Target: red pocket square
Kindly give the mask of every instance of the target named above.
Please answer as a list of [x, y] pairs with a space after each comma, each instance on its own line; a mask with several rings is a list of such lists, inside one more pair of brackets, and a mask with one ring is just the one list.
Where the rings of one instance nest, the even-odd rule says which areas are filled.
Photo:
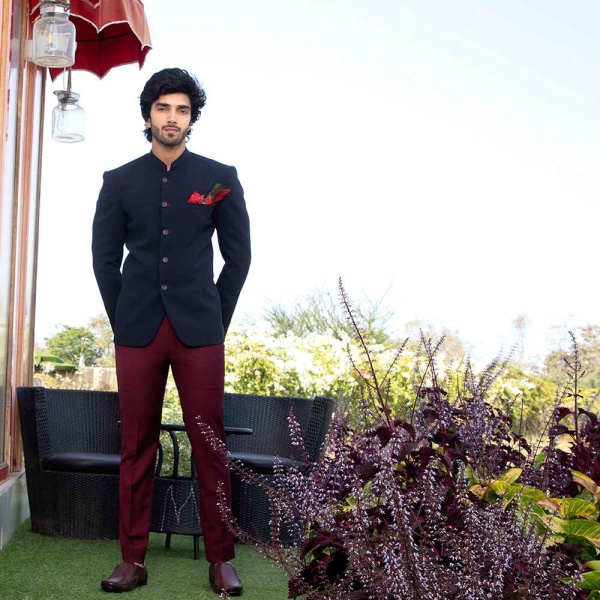
[[230, 192], [230, 189], [224, 188], [221, 184], [217, 183], [213, 188], [211, 192], [206, 196], [200, 194], [196, 191], [193, 192], [190, 197], [187, 201], [188, 204], [197, 204], [210, 205], [220, 201]]
[[187, 201], [188, 204], [200, 204], [204, 200], [204, 196], [200, 194], [196, 191], [194, 191], [191, 195]]

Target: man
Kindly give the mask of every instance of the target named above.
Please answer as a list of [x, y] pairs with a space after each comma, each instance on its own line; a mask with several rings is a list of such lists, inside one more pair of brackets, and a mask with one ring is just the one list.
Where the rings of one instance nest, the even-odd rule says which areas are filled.
[[[105, 174], [94, 217], [92, 247], [95, 277], [113, 330], [121, 417], [120, 523], [119, 534], [123, 561], [101, 585], [105, 591], [124, 592], [147, 583], [145, 560], [151, 517], [154, 467], [160, 430], [162, 404], [169, 365], [178, 388], [186, 430], [190, 439], [198, 475], [201, 520], [210, 581], [215, 592], [241, 596], [242, 587], [231, 561], [234, 557], [233, 536], [224, 523], [218, 505], [220, 484], [230, 502], [228, 466], [202, 435], [197, 424], [201, 419], [224, 441], [223, 416], [224, 364], [224, 338], [250, 265], [249, 223], [242, 190], [235, 169], [190, 152], [185, 144], [207, 98], [196, 79], [184, 70], [173, 68], [160, 71], [149, 78], [139, 99], [147, 138], [152, 144], [150, 153]], [[214, 284], [212, 238], [215, 230], [224, 265]], [[122, 269], [124, 246], [129, 250]]]

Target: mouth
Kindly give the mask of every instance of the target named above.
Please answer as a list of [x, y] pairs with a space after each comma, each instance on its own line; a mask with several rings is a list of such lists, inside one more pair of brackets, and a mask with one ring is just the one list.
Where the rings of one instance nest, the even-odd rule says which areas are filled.
[[179, 132], [179, 128], [170, 127], [166, 127], [162, 129], [167, 133], [177, 133]]

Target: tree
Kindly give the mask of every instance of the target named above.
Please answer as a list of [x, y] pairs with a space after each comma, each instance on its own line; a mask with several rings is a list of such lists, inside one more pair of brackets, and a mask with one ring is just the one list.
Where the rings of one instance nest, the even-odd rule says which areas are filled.
[[525, 342], [528, 330], [532, 320], [525, 314], [519, 314], [513, 321], [513, 326], [517, 335], [517, 339], [515, 348], [516, 352], [516, 359], [520, 365], [524, 365], [525, 347]]
[[104, 367], [115, 367], [114, 345], [113, 341], [114, 335], [108, 318], [104, 314], [99, 314], [92, 317], [89, 321], [87, 327], [93, 334], [94, 340], [94, 344], [101, 353], [101, 358], [95, 363], [99, 366]]
[[[581, 328], [576, 335], [576, 339], [580, 358], [584, 373], [580, 381], [581, 386], [585, 388], [600, 388], [600, 325], [588, 325]], [[566, 378], [566, 369], [565, 360], [569, 360], [572, 350], [558, 349], [553, 351], [546, 357], [545, 361], [544, 376], [553, 381], [564, 381]]]
[[93, 332], [88, 328], [63, 325], [63, 329], [56, 334], [45, 339], [45, 343], [49, 352], [70, 363], [79, 364], [82, 356], [86, 365], [93, 365], [102, 357], [102, 351], [95, 343], [95, 338]]
[[[281, 304], [273, 304], [264, 311], [264, 318], [276, 334], [284, 336], [291, 333], [298, 337], [313, 333], [318, 334], [329, 334], [338, 340], [345, 339], [351, 334], [351, 329], [347, 321], [346, 315], [342, 312], [339, 301], [329, 290], [320, 289], [310, 293], [290, 307], [286, 307]], [[361, 307], [355, 310], [357, 319], [361, 326], [361, 330], [366, 337], [376, 343], [386, 343], [390, 341], [390, 336], [386, 329], [391, 318], [394, 314], [394, 310], [384, 306], [385, 295], [374, 302], [367, 300], [360, 301]]]
[[424, 323], [417, 319], [415, 319], [405, 324], [405, 330], [409, 339], [408, 348], [416, 352], [421, 345], [423, 339], [430, 340], [435, 344], [444, 338], [440, 348], [440, 356], [446, 366], [455, 368], [464, 364], [465, 360], [469, 357], [469, 351], [465, 344], [457, 332], [443, 327], [437, 328], [430, 324]]

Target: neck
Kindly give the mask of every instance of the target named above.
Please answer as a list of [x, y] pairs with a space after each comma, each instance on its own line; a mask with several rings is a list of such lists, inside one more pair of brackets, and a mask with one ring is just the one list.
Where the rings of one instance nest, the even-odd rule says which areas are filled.
[[185, 149], [185, 141], [176, 146], [166, 146], [154, 139], [152, 141], [152, 153], [164, 163], [169, 171], [170, 170], [172, 163], [184, 153]]

